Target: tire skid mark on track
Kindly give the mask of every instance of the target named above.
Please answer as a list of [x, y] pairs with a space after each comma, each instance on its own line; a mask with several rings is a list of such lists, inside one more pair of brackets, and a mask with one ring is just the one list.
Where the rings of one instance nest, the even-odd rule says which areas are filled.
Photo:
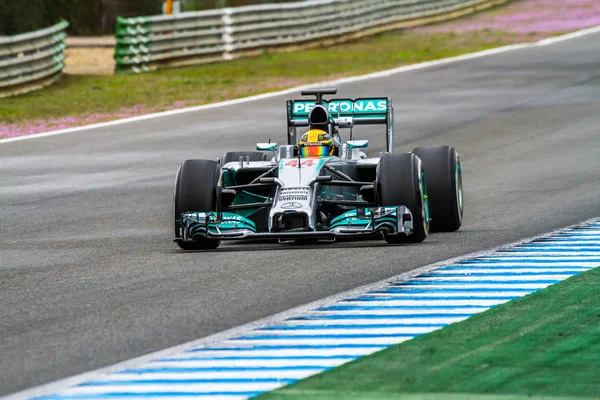
[[[396, 278], [377, 288], [371, 288], [304, 311], [284, 319], [249, 328], [245, 331], [216, 342], [201, 345], [111, 371], [89, 375], [85, 381], [66, 385], [46, 395], [31, 396], [31, 392], [14, 395], [20, 398], [53, 399], [83, 399], [163, 397], [188, 398], [245, 399], [283, 386], [459, 321], [497, 305], [526, 295], [600, 265], [600, 258], [590, 258], [589, 254], [600, 254], [600, 220], [596, 219], [573, 227], [466, 259], [443, 263], [405, 279]], [[547, 252], [539, 251], [540, 244], [560, 241], [560, 248], [553, 247]], [[589, 245], [581, 247], [581, 234], [591, 239]]]

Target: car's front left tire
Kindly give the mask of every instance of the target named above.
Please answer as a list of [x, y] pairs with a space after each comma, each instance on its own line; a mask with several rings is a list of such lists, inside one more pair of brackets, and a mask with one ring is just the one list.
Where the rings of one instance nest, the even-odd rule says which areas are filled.
[[461, 227], [463, 219], [463, 196], [462, 173], [459, 156], [453, 146], [432, 146], [428, 147], [415, 148], [412, 152], [418, 156], [422, 161], [428, 188], [429, 204], [432, 221], [431, 226], [432, 232], [452, 232], [457, 230]]
[[429, 217], [426, 182], [421, 160], [415, 155], [411, 153], [402, 154], [386, 154], [381, 158], [377, 169], [376, 188], [377, 203], [379, 207], [394, 206], [406, 206], [412, 214], [413, 231], [411, 235], [398, 234], [385, 234], [384, 238], [389, 244], [408, 243], [421, 243], [429, 234]]

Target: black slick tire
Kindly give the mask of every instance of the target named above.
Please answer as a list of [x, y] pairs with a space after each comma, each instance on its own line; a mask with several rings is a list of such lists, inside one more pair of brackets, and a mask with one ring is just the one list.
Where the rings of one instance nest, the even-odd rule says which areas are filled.
[[429, 234], [429, 220], [426, 216], [427, 212], [426, 197], [426, 186], [421, 161], [412, 152], [403, 154], [386, 154], [380, 160], [377, 170], [376, 187], [377, 203], [379, 207], [394, 206], [406, 206], [411, 212], [413, 219], [413, 233], [409, 235], [400, 234], [396, 235], [385, 234], [384, 238], [389, 244], [408, 243], [421, 243]]
[[457, 230], [461, 227], [463, 219], [463, 200], [462, 175], [460, 161], [456, 151], [453, 146], [434, 146], [417, 148], [412, 152], [422, 160], [428, 191], [431, 220], [431, 232], [452, 232]]
[[[180, 238], [181, 220], [181, 214], [190, 211], [207, 212], [216, 210], [216, 189], [219, 177], [220, 169], [216, 161], [208, 160], [186, 160], [181, 165], [178, 171], [176, 179], [174, 197], [175, 238]], [[215, 249], [220, 245], [220, 241], [206, 238], [198, 238], [192, 242], [175, 240], [179, 247], [185, 250], [198, 250]]]
[[236, 152], [228, 152], [223, 154], [218, 160], [219, 165], [224, 165], [230, 162], [235, 162], [233, 161], [239, 162], [240, 157], [242, 157], [244, 162], [248, 160], [252, 162], [257, 161], [265, 161], [269, 158], [266, 154], [258, 151], [240, 151]]

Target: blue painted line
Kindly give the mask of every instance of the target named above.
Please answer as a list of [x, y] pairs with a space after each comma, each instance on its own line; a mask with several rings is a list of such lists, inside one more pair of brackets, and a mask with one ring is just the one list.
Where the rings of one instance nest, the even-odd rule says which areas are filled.
[[527, 248], [550, 247], [563, 247], [567, 246], [572, 247], [576, 247], [582, 249], [592, 248], [594, 249], [599, 248], [599, 245], [595, 244], [579, 244], [575, 243], [571, 244], [567, 243], [531, 243], [521, 246], [517, 248]]
[[[594, 222], [591, 223], [576, 227], [565, 232], [566, 233], [581, 231], [586, 231], [590, 230], [594, 231], [599, 229], [594, 227], [599, 226], [598, 223], [592, 223]], [[556, 235], [559, 235], [563, 233], [560, 233]]]
[[531, 243], [533, 244], [528, 244], [518, 247], [510, 249], [504, 251], [512, 251], [526, 249], [545, 249], [552, 248], [556, 247], [567, 248], [562, 250], [573, 250], [579, 252], [586, 252], [592, 250], [599, 249], [600, 247], [598, 244], [586, 244], [564, 243], [537, 243], [539, 244]]
[[491, 273], [437, 273], [423, 274], [418, 276], [417, 279], [421, 278], [430, 277], [502, 277], [525, 276], [536, 276], [559, 275], [565, 275], [570, 276], [575, 274], [578, 272], [560, 271], [555, 271], [551, 272], [513, 272]]
[[361, 348], [382, 349], [388, 347], [387, 345], [379, 344], [342, 344], [320, 345], [270, 345], [262, 344], [264, 345], [252, 346], [226, 347], [201, 348], [189, 350], [190, 353], [196, 353], [216, 351], [234, 351], [238, 350], [242, 351], [250, 351], [254, 350], [258, 351], [265, 350], [303, 350], [326, 349], [352, 349]]
[[545, 261], [552, 262], [562, 261], [571, 262], [580, 260], [584, 261], [588, 259], [598, 259], [600, 256], [583, 256], [564, 254], [566, 255], [558, 254], [536, 254], [532, 255], [524, 254], [514, 255], [516, 254], [506, 253], [510, 250], [506, 250], [504, 255], [498, 256], [488, 256], [484, 258], [460, 261], [459, 263], [469, 263], [486, 262], [492, 260], [501, 260], [505, 262], [517, 262], [521, 261], [526, 262], [541, 262]]
[[527, 284], [554, 284], [562, 280], [512, 280], [508, 281], [480, 280], [469, 280], [453, 281], [431, 280], [418, 280], [418, 278], [414, 280], [401, 283], [401, 285], [411, 286], [428, 285], [445, 285], [452, 286], [468, 284], [472, 284], [487, 285], [491, 284], [500, 285]]
[[314, 339], [361, 339], [384, 338], [400, 338], [409, 337], [411, 338], [419, 335], [422, 333], [417, 333], [379, 334], [342, 334], [344, 333], [337, 334], [315, 335], [284, 335], [286, 336], [278, 335], [255, 335], [241, 336], [234, 339], [235, 340], [291, 340]]
[[579, 253], [583, 252], [590, 253], [600, 253], [600, 248], [592, 249], [584, 249], [586, 250], [578, 249], [551, 249], [540, 247], [537, 248], [533, 247], [519, 247], [521, 248], [504, 250], [505, 252], [510, 253]]
[[[383, 291], [371, 292], [369, 293], [439, 293], [472, 293], [495, 293], [504, 291], [513, 292], [520, 292], [526, 294], [531, 293], [537, 289], [522, 289], [518, 288], [514, 289], [510, 288], [496, 288], [498, 289], [490, 288], [440, 288], [422, 289], [391, 287], [388, 289]], [[404, 282], [399, 282], [396, 284], [400, 285], [404, 284]]]
[[599, 235], [599, 230], [597, 229], [583, 229], [579, 230], [574, 230], [557, 235], [547, 236], [543, 238], [538, 238], [541, 239], [553, 239], [565, 237], [577, 237], [581, 235]]
[[453, 309], [458, 308], [465, 309], [476, 308], [474, 309], [490, 308], [490, 306], [466, 305], [423, 306], [353, 306], [350, 305], [346, 306], [330, 306], [326, 308], [319, 309], [317, 310], [324, 311], [331, 311], [354, 310], [432, 310], [449, 309]]
[[196, 397], [219, 396], [246, 396], [248, 397], [257, 396], [265, 391], [255, 391], [251, 392], [247, 391], [239, 392], [232, 391], [222, 392], [195, 392], [191, 391], [189, 392], [121, 392], [115, 392], [99, 394], [83, 394], [61, 395], [42, 396], [33, 398], [35, 400], [77, 400], [113, 398], [146, 398], [169, 397]]
[[555, 235], [543, 237], [542, 239], [554, 238], [572, 235], [587, 234], [596, 235], [600, 235], [600, 229], [597, 227], [589, 226], [591, 227], [587, 227], [580, 229], [570, 230], [570, 231]]
[[557, 234], [545, 237], [558, 237], [566, 235], [572, 235], [580, 233], [588, 233], [592, 232], [593, 233], [600, 234], [600, 225], [595, 225], [590, 225], [583, 226], [576, 228]]
[[[516, 264], [514, 268], [533, 268], [529, 266], [522, 266], [517, 264], [522, 263], [531, 263], [552, 264], [551, 267], [554, 267], [554, 264], [558, 264], [557, 267], [562, 263], [586, 262], [584, 263], [596, 262], [600, 263], [600, 258], [596, 259], [574, 259], [554, 258], [550, 259], [546, 258], [540, 259], [534, 259], [537, 257], [523, 258], [507, 259], [504, 257], [501, 258], [491, 259], [471, 261], [464, 261], [456, 264], [458, 265], [467, 266], [475, 266], [479, 264], [513, 263]], [[445, 268], [455, 267], [454, 266], [442, 267]], [[546, 266], [541, 266], [542, 268], [546, 268]]]
[[232, 384], [249, 383], [283, 383], [288, 384], [297, 381], [297, 379], [260, 378], [249, 378], [245, 379], [241, 378], [231, 379], [208, 379], [163, 379], [141, 380], [137, 380], [135, 379], [123, 381], [119, 380], [113, 380], [86, 382], [75, 386], [78, 387], [91, 387], [114, 386], [145, 385], [170, 385], [216, 383]]
[[206, 372], [240, 372], [263, 371], [286, 371], [317, 370], [324, 370], [330, 368], [329, 366], [317, 365], [311, 365], [309, 366], [297, 366], [275, 367], [211, 367], [151, 367], [136, 369], [131, 369], [117, 372], [117, 374], [138, 374], [161, 373], [183, 373]]
[[560, 236], [540, 239], [535, 242], [556, 241], [561, 241], [584, 240], [600, 240], [600, 233], [591, 233], [587, 232], [583, 232], [578, 234], [567, 234]]
[[[572, 271], [576, 273], [581, 272], [581, 269], [593, 269], [593, 267], [575, 266], [548, 265], [538, 266], [523, 266], [501, 265], [479, 266], [476, 264], [470, 264], [472, 265], [467, 265], [452, 267], [445, 267], [436, 271], [452, 271], [469, 269], [478, 270], [488, 270], [509, 269], [507, 270], [516, 269], [514, 270], [521, 269], [544, 270]], [[549, 271], [548, 273], [553, 273], [553, 271]]]
[[550, 247], [566, 247], [573, 248], [579, 251], [588, 251], [588, 249], [596, 249], [600, 248], [600, 245], [595, 243], [585, 243], [555, 242], [549, 243], [528, 243], [521, 246], [512, 248], [507, 250], [532, 249], [544, 249]]
[[530, 243], [541, 243], [558, 242], [562, 242], [585, 241], [600, 241], [600, 235], [593, 236], [591, 235], [586, 236], [582, 235], [566, 235], [566, 236], [551, 238], [541, 239]]
[[557, 236], [553, 237], [541, 238], [539, 240], [533, 241], [530, 243], [535, 243], [543, 241], [561, 240], [568, 239], [566, 240], [572, 239], [570, 240], [576, 239], [576, 238], [581, 236], [594, 237], [600, 237], [600, 232], [599, 234], [597, 229], [593, 231], [583, 231], [563, 236]]
[[452, 314], [401, 314], [383, 315], [361, 314], [348, 314], [326, 315], [300, 317], [289, 320], [343, 320], [366, 319], [408, 319], [431, 318], [456, 318], [469, 317], [476, 314], [474, 313], [456, 313]]
[[545, 268], [547, 263], [550, 266], [555, 266], [574, 267], [569, 264], [571, 263], [586, 262], [591, 262], [600, 261], [600, 257], [598, 260], [591, 259], [569, 258], [554, 256], [550, 257], [544, 256], [523, 256], [511, 256], [510, 260], [505, 257], [500, 258], [472, 261], [466, 261], [444, 267], [442, 268], [455, 267], [476, 267], [480, 265], [493, 264], [493, 265], [500, 264], [508, 264], [507, 266], [518, 268], [530, 268], [530, 266], [524, 265], [533, 263], [538, 264], [545, 264], [540, 266]]
[[[345, 329], [369, 329], [392, 328], [424, 328], [422, 327], [440, 328], [448, 324], [440, 324], [424, 323], [422, 324], [375, 324], [371, 325], [367, 324], [334, 325], [288, 325], [267, 327], [259, 329], [261, 331], [284, 330], [284, 331], [305, 330], [336, 330]], [[287, 337], [286, 335], [281, 337]]]
[[[557, 244], [550, 246], [530, 246], [511, 249], [504, 250], [504, 253], [508, 256], [517, 253], [536, 253], [531, 257], [565, 257], [567, 256], [572, 257], [576, 256], [584, 257], [597, 256], [596, 253], [600, 252], [600, 247], [596, 246], [587, 248], [581, 248], [576, 245], [561, 245]], [[551, 253], [547, 255], [546, 253]]]
[[390, 297], [361, 297], [339, 301], [341, 303], [364, 302], [389, 301], [398, 301], [409, 300], [420, 301], [443, 300], [462, 300], [460, 301], [469, 300], [509, 300], [514, 299], [521, 296], [510, 296], [505, 296], [482, 297], [474, 296], [447, 297], [435, 296], [410, 296], [402, 297], [398, 296]]
[[[337, 355], [323, 356], [319, 355], [309, 356], [255, 356], [248, 354], [249, 355], [227, 356], [212, 355], [205, 357], [192, 357], [170, 358], [161, 359], [160, 362], [168, 362], [172, 361], [176, 362], [181, 361], [213, 361], [217, 360], [232, 361], [243, 361], [247, 360], [260, 361], [285, 360], [339, 360], [354, 359], [356, 356], [344, 355]], [[236, 352], [241, 350], [232, 350]]]

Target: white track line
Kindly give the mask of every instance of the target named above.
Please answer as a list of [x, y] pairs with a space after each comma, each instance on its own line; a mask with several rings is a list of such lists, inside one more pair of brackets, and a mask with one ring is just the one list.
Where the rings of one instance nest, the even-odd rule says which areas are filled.
[[[576, 273], [592, 269], [597, 267], [597, 263], [595, 266], [585, 267], [572, 267], [568, 268], [556, 267], [549, 267], [545, 266], [546, 268], [541, 267], [537, 268], [506, 268], [507, 265], [492, 266], [488, 269], [481, 270], [476, 268], [470, 269], [465, 268], [463, 269], [443, 269], [438, 272], [442, 273], [465, 274], [487, 274], [510, 273], [550, 273], [554, 272], [561, 273]], [[502, 267], [505, 267], [503, 270]]]
[[468, 297], [473, 298], [506, 297], [518, 297], [523, 296], [523, 291], [514, 292], [506, 291], [497, 291], [495, 292], [440, 292], [418, 293], [393, 293], [388, 292], [376, 293], [369, 293], [365, 295], [374, 298], [382, 297], [389, 298], [403, 298], [407, 299], [415, 297], [445, 298]]
[[189, 393], [193, 395], [197, 393], [226, 392], [259, 392], [272, 390], [281, 386], [279, 383], [256, 383], [248, 382], [236, 390], [232, 389], [232, 385], [228, 383], [208, 383], [197, 384], [187, 383], [180, 385], [148, 384], [149, 383], [139, 384], [133, 384], [114, 386], [84, 386], [71, 388], [65, 391], [64, 396], [80, 394], [98, 395], [109, 394], [112, 392], [127, 393], [151, 394], [156, 392], [177, 393]]
[[570, 260], [568, 261], [553, 261], [551, 262], [493, 262], [489, 263], [485, 262], [475, 263], [468, 263], [449, 266], [439, 271], [454, 271], [459, 269], [484, 268], [493, 268], [498, 271], [502, 268], [504, 268], [509, 271], [519, 268], [535, 267], [535, 269], [539, 269], [538, 267], [546, 268], [555, 270], [559, 270], [563, 269], [568, 270], [572, 268], [577, 269], [594, 268], [598, 265], [598, 261], [582, 262], [578, 263]]
[[267, 345], [280, 346], [287, 345], [292, 346], [315, 345], [383, 345], [388, 346], [400, 343], [404, 341], [412, 339], [414, 337], [399, 335], [387, 337], [376, 337], [358, 338], [354, 337], [346, 338], [342, 336], [334, 338], [325, 338], [321, 337], [315, 338], [291, 338], [279, 337], [271, 339], [257, 337], [251, 339], [229, 340], [228, 342], [232, 344], [250, 346], [262, 346]]
[[470, 315], [485, 311], [490, 308], [485, 306], [479, 307], [462, 308], [457, 306], [455, 307], [449, 307], [442, 309], [421, 309], [417, 310], [413, 309], [356, 309], [320, 311], [318, 314], [310, 314], [313, 315], [321, 315], [325, 316], [336, 315], [357, 316], [355, 315], [370, 316], [384, 316], [397, 318], [395, 316], [402, 315], [411, 316], [416, 314], [423, 315], [427, 315], [431, 314], [436, 315], [445, 315], [449, 314], [453, 315], [458, 314]]
[[351, 348], [331, 349], [321, 349], [317, 348], [313, 349], [276, 349], [262, 350], [250, 349], [245, 351], [237, 348], [234, 350], [215, 350], [205, 349], [198, 351], [185, 353], [185, 356], [181, 355], [172, 358], [209, 358], [213, 359], [221, 357], [230, 357], [241, 358], [246, 357], [250, 358], [265, 357], [308, 357], [335, 356], [354, 357], [372, 353], [374, 349], [370, 347], [355, 347]]
[[550, 283], [530, 283], [508, 284], [499, 283], [497, 284], [480, 284], [476, 283], [454, 284], [450, 285], [446, 284], [440, 284], [433, 281], [417, 285], [397, 285], [397, 287], [411, 289], [409, 288], [430, 289], [505, 289], [526, 289], [534, 291], [537, 290], [553, 285]]
[[544, 46], [565, 41], [600, 32], [600, 26], [598, 26], [556, 37], [542, 40], [535, 43], [525, 43], [506, 46], [474, 53], [416, 64], [396, 68], [364, 75], [345, 78], [337, 80], [299, 86], [285, 90], [210, 104], [144, 115], [136, 117], [122, 119], [101, 123], [36, 134], [22, 136], [0, 140], [0, 144], [46, 137], [120, 125], [130, 123], [200, 111], [267, 99], [287, 94], [297, 93], [302, 89], [321, 86], [332, 86], [391, 76], [395, 74], [427, 68], [446, 64], [475, 59], [491, 55], [537, 46]]
[[372, 301], [350, 301], [341, 303], [341, 305], [345, 305], [359, 307], [382, 307], [391, 308], [401, 306], [421, 306], [425, 307], [436, 306], [447, 306], [451, 307], [470, 306], [476, 306], [489, 307], [509, 301], [511, 299], [499, 300], [481, 300], [477, 299], [465, 300], [427, 300], [395, 299], [394, 300]]
[[[258, 379], [265, 378], [288, 379], [301, 379], [310, 375], [321, 372], [324, 368], [313, 368], [315, 369], [287, 370], [283, 369], [275, 371], [271, 370], [261, 371], [221, 371], [213, 372], [203, 371], [182, 373], [180, 372], [160, 372], [140, 374], [134, 373], [115, 374], [98, 380], [95, 382], [110, 381], [121, 381], [138, 380], [142, 381], [161, 380], [194, 379], [203, 379], [207, 380], [216, 379]], [[372, 354], [375, 350], [370, 348], [368, 353], [363, 353], [362, 355]]]
[[[588, 256], [567, 255], [560, 257], [555, 257], [548, 261], [547, 254], [543, 257], [529, 256], [520, 256], [514, 253], [510, 255], [503, 255], [502, 257], [492, 256], [481, 257], [475, 260], [466, 260], [460, 265], [470, 265], [476, 263], [496, 263], [519, 262], [526, 258], [527, 258], [528, 262], [543, 262], [547, 263], [551, 261], [552, 263], [557, 264], [555, 263], [570, 262], [580, 260], [584, 260], [587, 262], [596, 262], [600, 259], [600, 255], [586, 255]], [[497, 260], [503, 260], [501, 261], [495, 261]]]
[[416, 335], [431, 332], [432, 330], [439, 329], [442, 325], [437, 326], [423, 327], [414, 327], [410, 326], [404, 327], [390, 327], [362, 328], [358, 329], [351, 326], [338, 327], [325, 329], [306, 329], [290, 327], [288, 329], [256, 331], [252, 333], [253, 337], [260, 339], [264, 336], [277, 336], [284, 340], [288, 336], [297, 336], [295, 335], [308, 336], [335, 335], [342, 337], [345, 335], [382, 335], [405, 334]]
[[[242, 379], [250, 377], [256, 379], [266, 378], [289, 379], [301, 379], [308, 376], [323, 371], [320, 367], [317, 369], [295, 370], [265, 371], [253, 371], [250, 376], [249, 372], [239, 371], [230, 371], [208, 372], [204, 371], [198, 372], [189, 372], [185, 373], [177, 372], [161, 372], [141, 374], [131, 373], [116, 374], [108, 377], [97, 380], [97, 382], [108, 381], [129, 381], [133, 380], [146, 381], [158, 380], [197, 379], [203, 379], [207, 380], [214, 379]], [[362, 353], [361, 355], [367, 355], [373, 353], [374, 349], [369, 349], [369, 352]]]
[[501, 282], [522, 281], [559, 281], [565, 278], [567, 276], [574, 275], [577, 273], [570, 273], [567, 275], [551, 275], [517, 276], [459, 276], [450, 278], [443, 276], [435, 276], [419, 277], [414, 280], [416, 282], [429, 282], [434, 283], [438, 281], [446, 281], [451, 280], [455, 282], [471, 282], [475, 283], [478, 281], [490, 282], [489, 281]]
[[468, 316], [462, 317], [439, 317], [417, 318], [407, 318], [403, 319], [398, 317], [387, 319], [361, 319], [360, 317], [349, 319], [323, 319], [301, 320], [288, 321], [285, 325], [290, 327], [298, 325], [299, 326], [327, 326], [368, 325], [400, 325], [404, 324], [408, 326], [418, 324], [446, 325], [466, 319]]
[[306, 366], [315, 366], [332, 367], [339, 364], [339, 359], [333, 359], [306, 358], [302, 359], [253, 359], [252, 358], [240, 360], [225, 360], [221, 359], [203, 360], [190, 359], [164, 360], [154, 362], [148, 365], [149, 368], [211, 368], [228, 367], [232, 368], [249, 367], [283, 367]]

